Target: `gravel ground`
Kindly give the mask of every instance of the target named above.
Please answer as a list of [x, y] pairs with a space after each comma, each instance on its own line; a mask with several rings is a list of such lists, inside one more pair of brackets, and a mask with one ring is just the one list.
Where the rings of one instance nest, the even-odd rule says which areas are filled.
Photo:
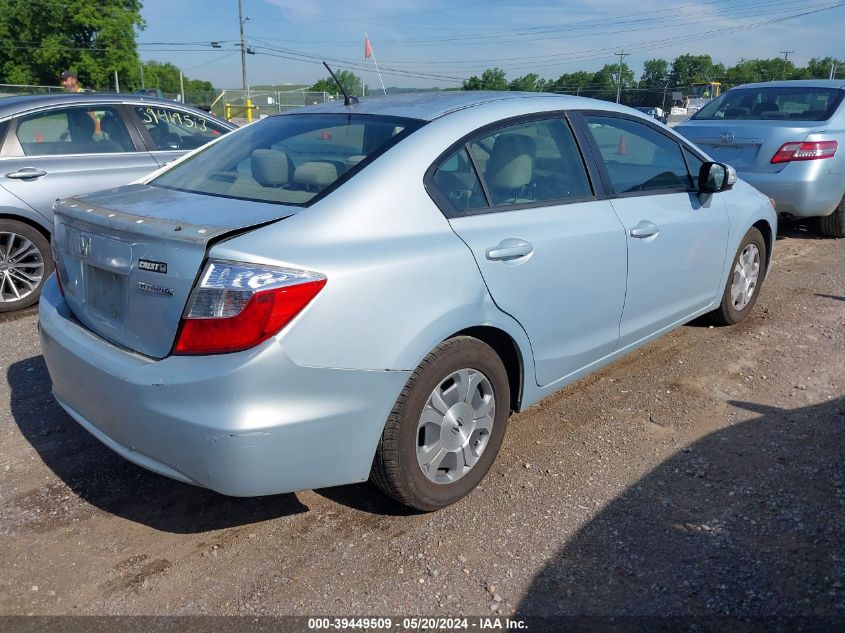
[[732, 328], [684, 327], [513, 417], [501, 455], [480, 488], [459, 504], [434, 514], [411, 514], [366, 484], [255, 499], [228, 498], [151, 474], [117, 457], [82, 430], [53, 402], [35, 331], [36, 315], [32, 310], [2, 319], [0, 406], [0, 614], [397, 614], [804, 615], [845, 617], [845, 246], [789, 228], [777, 243], [775, 268], [749, 321]]

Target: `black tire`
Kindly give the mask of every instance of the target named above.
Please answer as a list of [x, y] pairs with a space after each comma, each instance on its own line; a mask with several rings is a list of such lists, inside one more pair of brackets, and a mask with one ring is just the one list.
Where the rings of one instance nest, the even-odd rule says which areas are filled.
[[[48, 239], [37, 229], [30, 225], [20, 221], [11, 219], [0, 219], [0, 285], [0, 313], [15, 311], [31, 306], [38, 301], [45, 281], [54, 270], [51, 248]], [[40, 281], [30, 293], [20, 299], [14, 299], [9, 284], [2, 271], [7, 241], [9, 234], [14, 234], [28, 240], [34, 245], [43, 264], [43, 269]]]
[[[382, 433], [371, 470], [370, 479], [385, 493], [403, 504], [422, 511], [433, 511], [453, 504], [474, 489], [490, 469], [502, 444], [510, 411], [510, 390], [507, 372], [501, 359], [492, 348], [479, 340], [468, 336], [460, 336], [442, 342], [426, 357], [412, 374], [398, 398]], [[435, 483], [425, 475], [417, 459], [418, 423], [424, 407], [433, 391], [454, 372], [467, 368], [482, 372], [491, 384], [495, 401], [494, 421], [486, 446], [475, 464], [462, 477], [451, 483]]]
[[[738, 323], [746, 318], [753, 308], [759, 295], [766, 273], [767, 253], [766, 244], [762, 234], [757, 228], [752, 227], [746, 234], [739, 247], [731, 264], [731, 271], [724, 289], [719, 307], [706, 315], [706, 320], [712, 324], [724, 326]], [[757, 247], [760, 258], [760, 265], [758, 279], [752, 295], [747, 304], [741, 310], [735, 307], [731, 295], [731, 288], [734, 277], [734, 270], [743, 251], [751, 244]]]
[[820, 235], [831, 238], [845, 238], [845, 195], [833, 213], [827, 216], [817, 218], [817, 229]]

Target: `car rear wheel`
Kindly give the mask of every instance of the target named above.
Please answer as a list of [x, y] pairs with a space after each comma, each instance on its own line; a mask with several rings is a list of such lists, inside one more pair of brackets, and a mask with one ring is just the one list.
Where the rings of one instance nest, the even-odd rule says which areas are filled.
[[45, 280], [53, 271], [53, 265], [49, 242], [38, 230], [31, 226], [16, 220], [0, 219], [0, 313], [9, 312], [27, 307], [35, 303], [38, 299]]
[[415, 509], [429, 511], [440, 509], [457, 501], [474, 489], [491, 467], [502, 443], [510, 411], [510, 390], [506, 369], [496, 352], [480, 340], [465, 335], [442, 342], [422, 362], [410, 377], [385, 425], [371, 470], [371, 480], [389, 496]]
[[818, 231], [822, 236], [834, 238], [841, 238], [845, 237], [845, 195], [833, 213], [827, 216], [817, 218], [817, 223]]
[[718, 308], [707, 315], [710, 322], [719, 325], [732, 325], [738, 323], [747, 317], [756, 302], [765, 274], [766, 260], [766, 245], [763, 236], [759, 230], [752, 227], [746, 234], [740, 245], [732, 263], [731, 271]]

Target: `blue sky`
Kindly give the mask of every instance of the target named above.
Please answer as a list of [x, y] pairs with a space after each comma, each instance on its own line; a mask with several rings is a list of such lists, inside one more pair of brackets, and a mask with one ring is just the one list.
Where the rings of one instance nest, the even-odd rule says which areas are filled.
[[[363, 60], [364, 32], [368, 33], [387, 86], [423, 87], [460, 85], [461, 80], [495, 65], [506, 70], [509, 80], [531, 72], [553, 80], [566, 71], [595, 70], [618, 59], [613, 52], [623, 49], [632, 53], [625, 60], [639, 76], [644, 61], [657, 56], [670, 60], [681, 53], [706, 54], [730, 66], [742, 58], [771, 58], [791, 49], [790, 59], [800, 66], [812, 57], [845, 57], [840, 27], [845, 23], [845, 0], [698, 0], [666, 0], [660, 3], [637, 3], [624, 0], [589, 0], [584, 2], [499, 0], [243, 0], [247, 42], [257, 54], [247, 56], [249, 84], [311, 83], [327, 75], [319, 60], [326, 59], [333, 67], [356, 71], [372, 86], [379, 85], [371, 62]], [[141, 59], [171, 62], [183, 69], [187, 77], [209, 80], [218, 88], [235, 88], [241, 86], [237, 0], [144, 0], [143, 16], [148, 26], [138, 37]], [[211, 48], [210, 41], [220, 41], [221, 49]]]

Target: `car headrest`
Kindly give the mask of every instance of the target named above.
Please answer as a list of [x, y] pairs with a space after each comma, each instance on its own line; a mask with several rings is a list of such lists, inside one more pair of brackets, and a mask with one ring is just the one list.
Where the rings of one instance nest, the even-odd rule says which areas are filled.
[[533, 138], [520, 134], [505, 133], [498, 136], [495, 141], [486, 168], [485, 177], [493, 188], [502, 189], [517, 189], [530, 183], [533, 177], [534, 161], [536, 153], [536, 146]]
[[252, 152], [250, 160], [250, 165], [252, 174], [256, 181], [263, 186], [268, 187], [277, 187], [282, 186], [288, 183], [290, 170], [288, 157], [285, 153], [277, 150], [265, 149], [257, 149]]
[[780, 110], [776, 102], [772, 101], [763, 101], [753, 106], [752, 113], [754, 115], [758, 115], [764, 112], [776, 112]]
[[336, 181], [339, 175], [337, 166], [332, 162], [310, 161], [298, 166], [295, 170], [293, 179], [296, 183], [310, 186], [314, 186], [322, 188], [329, 186]]
[[95, 130], [95, 124], [93, 119], [86, 112], [74, 112], [70, 118], [70, 131], [72, 140], [78, 143], [91, 141]]

